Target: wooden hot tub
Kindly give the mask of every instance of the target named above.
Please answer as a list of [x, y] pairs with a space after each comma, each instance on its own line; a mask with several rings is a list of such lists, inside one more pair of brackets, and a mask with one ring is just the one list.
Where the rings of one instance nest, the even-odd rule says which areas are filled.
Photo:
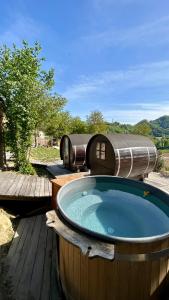
[[160, 298], [161, 293], [165, 293], [165, 286], [168, 282], [169, 260], [169, 195], [153, 187], [141, 182], [137, 182], [127, 179], [109, 176], [91, 176], [72, 181], [60, 189], [57, 198], [58, 211], [52, 213], [48, 213], [48, 225], [53, 227], [59, 235], [59, 256], [60, 276], [61, 282], [66, 299], [79, 300], [134, 300], [165, 299], [164, 295]]

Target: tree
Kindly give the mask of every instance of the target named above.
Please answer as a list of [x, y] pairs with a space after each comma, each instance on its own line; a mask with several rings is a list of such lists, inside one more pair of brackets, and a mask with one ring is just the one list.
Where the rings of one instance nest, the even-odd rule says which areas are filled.
[[61, 137], [61, 136], [65, 134], [69, 134], [71, 131], [71, 115], [68, 113], [70, 112], [60, 111], [59, 113], [54, 116], [53, 117], [47, 124], [46, 122], [46, 126], [44, 129], [45, 133], [52, 138], [56, 138], [57, 139]]
[[6, 164], [5, 148], [4, 137], [4, 118], [5, 102], [5, 98], [4, 100], [1, 96], [0, 99], [0, 169], [4, 169]]
[[48, 95], [54, 83], [53, 76], [54, 78], [54, 73], [53, 69], [49, 70], [48, 72], [41, 70], [41, 67], [43, 59], [39, 57], [41, 49], [40, 45], [37, 43], [32, 47], [29, 46], [27, 42], [23, 41], [22, 48], [18, 48], [14, 45], [12, 49], [11, 49], [6, 46], [0, 47], [0, 94], [6, 99], [5, 108], [5, 113], [7, 121], [7, 125], [9, 133], [9, 137], [11, 146], [11, 150], [14, 154], [15, 165], [16, 169], [24, 173], [30, 172], [31, 168], [28, 159], [28, 150], [31, 144], [31, 135], [34, 130], [38, 113], [37, 112], [39, 101], [43, 95]]
[[71, 124], [72, 118], [69, 112], [65, 111], [64, 111], [59, 114], [58, 122], [56, 130], [56, 136], [57, 138], [61, 138], [64, 134], [70, 134], [71, 132]]
[[93, 111], [88, 117], [87, 115], [87, 119], [86, 123], [87, 121], [88, 131], [90, 133], [105, 133], [107, 130], [107, 126], [104, 120], [102, 113], [99, 111]]
[[71, 126], [71, 133], [74, 134], [81, 134], [86, 133], [87, 129], [86, 122], [81, 120], [80, 117], [74, 117], [73, 119], [72, 117]]
[[41, 98], [39, 102], [39, 108], [37, 111], [37, 115], [35, 127], [35, 145], [36, 143], [36, 139], [37, 133], [41, 130], [43, 131], [52, 138], [57, 136], [57, 129], [59, 125], [62, 113], [62, 110], [65, 105], [67, 101], [66, 99], [56, 94], [52, 96], [50, 95], [46, 96], [46, 95]]
[[122, 124], [118, 122], [115, 122], [109, 123], [108, 122], [106, 123], [108, 128], [107, 127], [107, 132], [110, 133], [130, 133], [132, 130], [132, 125], [126, 124]]
[[144, 120], [136, 124], [133, 128], [133, 133], [142, 135], [147, 136], [151, 135], [152, 131], [152, 129], [148, 121], [146, 120]]

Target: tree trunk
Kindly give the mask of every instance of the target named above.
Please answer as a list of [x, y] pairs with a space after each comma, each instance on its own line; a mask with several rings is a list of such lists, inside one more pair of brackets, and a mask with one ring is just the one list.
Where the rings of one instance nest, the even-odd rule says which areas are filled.
[[37, 142], [37, 138], [38, 132], [37, 128], [35, 128], [34, 135], [34, 141], [35, 147], [36, 149], [38, 145]]
[[0, 169], [4, 169], [6, 166], [6, 162], [5, 147], [4, 138], [3, 123], [3, 112], [4, 111], [0, 110]]

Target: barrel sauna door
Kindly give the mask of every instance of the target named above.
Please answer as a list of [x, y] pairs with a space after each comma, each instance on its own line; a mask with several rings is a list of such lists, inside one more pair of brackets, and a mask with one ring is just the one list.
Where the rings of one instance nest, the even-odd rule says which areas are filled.
[[106, 137], [105, 137], [100, 140], [99, 136], [98, 139], [97, 137], [92, 145], [91, 144], [90, 150], [90, 154], [91, 174], [94, 175], [114, 175], [115, 163], [115, 156], [110, 143], [107, 139]]
[[63, 160], [65, 166], [68, 166], [69, 164], [70, 159], [69, 158], [69, 141], [68, 137], [65, 137], [64, 144]]

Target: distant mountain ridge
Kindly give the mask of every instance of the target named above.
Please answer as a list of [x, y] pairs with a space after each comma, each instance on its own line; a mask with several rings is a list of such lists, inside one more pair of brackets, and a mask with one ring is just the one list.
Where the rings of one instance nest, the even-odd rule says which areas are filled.
[[150, 121], [149, 123], [152, 129], [153, 135], [158, 137], [162, 136], [166, 135], [164, 136], [169, 136], [169, 115], [165, 115], [157, 119]]
[[[137, 127], [141, 125], [143, 125], [143, 132], [144, 130], [144, 126], [146, 129], [146, 126], [152, 130], [152, 135], [153, 133], [154, 137], [160, 137], [164, 136], [168, 138], [169, 138], [169, 115], [165, 115], [163, 116], [162, 116], [157, 119], [149, 121], [146, 119], [144, 119], [140, 121], [136, 124], [134, 125], [128, 124], [124, 124], [117, 122], [111, 122], [113, 123], [106, 122], [106, 124], [108, 127], [108, 133], [134, 133], [135, 127]], [[137, 134], [142, 134], [141, 132], [139, 133], [137, 131]]]

